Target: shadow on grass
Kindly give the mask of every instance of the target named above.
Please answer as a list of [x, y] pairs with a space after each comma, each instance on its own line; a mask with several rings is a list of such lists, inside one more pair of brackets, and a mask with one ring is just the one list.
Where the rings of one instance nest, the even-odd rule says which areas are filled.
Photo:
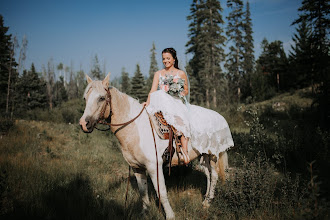
[[13, 211], [5, 216], [4, 219], [22, 219], [26, 218], [31, 219], [125, 219], [125, 210], [123, 206], [119, 204], [114, 200], [106, 200], [98, 196], [95, 196], [89, 179], [81, 175], [77, 175], [70, 183], [55, 187], [53, 190], [46, 192], [41, 196], [40, 201], [21, 202], [14, 205]]
[[205, 194], [206, 190], [206, 185], [207, 179], [204, 173], [193, 168], [194, 167], [190, 164], [187, 166], [180, 166], [172, 167], [171, 170], [171, 174], [170, 176], [168, 172], [168, 168], [164, 168], [164, 175], [167, 187], [167, 189], [178, 189], [179, 191], [184, 190], [191, 188], [199, 189], [203, 196]]

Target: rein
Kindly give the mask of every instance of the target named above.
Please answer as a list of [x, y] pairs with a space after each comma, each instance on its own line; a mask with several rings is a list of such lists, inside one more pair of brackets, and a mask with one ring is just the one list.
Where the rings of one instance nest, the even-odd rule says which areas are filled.
[[[108, 125], [109, 127], [113, 126], [122, 126], [115, 130], [114, 134], [116, 135], [117, 132], [124, 128], [131, 123], [137, 119], [142, 113], [145, 108], [145, 106], [144, 105], [141, 111], [137, 116], [130, 120], [124, 123], [114, 124], [104, 121], [108, 119], [109, 117], [111, 122], [111, 116], [113, 115], [112, 110], [111, 96], [110, 89], [108, 88], [104, 90], [108, 91], [107, 92], [107, 95], [105, 100], [106, 102], [102, 109], [100, 114], [101, 118], [99, 119], [98, 123]], [[110, 112], [108, 117], [105, 117], [105, 115], [106, 109], [109, 104], [110, 108]], [[110, 129], [110, 127], [109, 129], [101, 130], [102, 131], [106, 131]], [[100, 130], [99, 128], [98, 130]]]
[[[137, 116], [130, 120], [124, 123], [114, 124], [111, 123], [111, 116], [113, 115], [112, 110], [111, 96], [110, 89], [108, 88], [106, 89], [105, 89], [107, 93], [106, 99], [105, 100], [106, 102], [101, 111], [100, 116], [98, 123], [108, 125], [109, 127], [110, 128], [105, 130], [97, 129], [102, 131], [106, 131], [110, 129], [111, 126], [122, 126], [115, 130], [114, 134], [116, 135], [116, 133], [137, 119], [142, 113], [145, 108], [145, 106], [144, 105], [141, 111]], [[157, 180], [157, 186], [159, 202], [159, 210], [161, 210], [161, 201], [159, 185], [159, 175], [158, 162], [158, 158], [156, 142], [154, 133], [154, 129], [149, 116], [149, 120], [153, 136], [154, 143], [156, 156]], [[126, 203], [128, 190], [128, 186], [130, 174], [130, 168], [129, 170], [129, 175], [127, 183], [127, 187], [125, 199], [125, 206], [126, 208]], [[110, 116], [106, 117], [105, 116], [106, 109], [108, 105], [110, 106], [110, 110], [109, 115]], [[110, 118], [110, 122], [106, 122], [106, 121], [109, 117]]]

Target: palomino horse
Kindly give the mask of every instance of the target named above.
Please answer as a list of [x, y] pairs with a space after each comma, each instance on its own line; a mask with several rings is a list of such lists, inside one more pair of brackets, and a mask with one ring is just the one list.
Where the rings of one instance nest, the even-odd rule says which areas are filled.
[[[115, 133], [120, 142], [123, 155], [128, 164], [132, 167], [137, 181], [140, 194], [143, 204], [143, 212], [147, 209], [150, 203], [148, 195], [146, 170], [149, 175], [166, 214], [166, 219], [174, 219], [175, 216], [168, 199], [162, 167], [163, 162], [162, 155], [168, 145], [168, 140], [162, 140], [155, 134], [155, 141], [157, 146], [157, 153], [155, 148], [153, 134], [148, 114], [146, 110], [140, 111], [144, 108], [137, 100], [119, 91], [115, 88], [109, 88], [109, 84], [110, 72], [103, 81], [94, 81], [87, 76], [88, 85], [83, 96], [86, 102], [84, 113], [80, 120], [80, 124], [84, 132], [92, 132], [94, 127], [101, 119], [110, 117], [113, 124], [126, 122], [134, 118], [141, 113], [134, 121], [119, 131]], [[214, 189], [219, 176], [223, 180], [225, 180], [225, 171], [228, 167], [227, 152], [222, 152], [218, 157], [208, 154], [201, 154], [193, 149], [189, 149], [189, 157], [192, 159], [200, 158], [200, 167], [207, 177], [207, 188], [205, 198], [203, 205], [207, 207], [210, 201], [214, 196]], [[178, 159], [175, 154], [172, 161], [173, 166], [178, 164]], [[111, 126], [111, 131], [114, 132], [118, 127]], [[156, 152], [158, 157], [156, 158]]]

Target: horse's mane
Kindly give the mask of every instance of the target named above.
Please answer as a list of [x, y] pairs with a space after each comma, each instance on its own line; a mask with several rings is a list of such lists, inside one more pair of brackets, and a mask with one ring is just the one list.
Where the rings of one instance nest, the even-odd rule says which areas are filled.
[[120, 90], [116, 88], [111, 86], [112, 87], [109, 87], [111, 92], [113, 92], [117, 93], [117, 96], [126, 97], [129, 99], [133, 100], [133, 102], [138, 102], [136, 103], [140, 104], [139, 100], [135, 98], [134, 98], [131, 96], [125, 93], [120, 91]]
[[[103, 90], [102, 81], [94, 81], [90, 83], [89, 83], [86, 88], [84, 92], [83, 97], [85, 97], [88, 92], [91, 88], [99, 90]], [[116, 94], [116, 96], [120, 98], [121, 97], [127, 97], [128, 99], [132, 99], [133, 101], [139, 103], [139, 100], [134, 98], [131, 96], [123, 92], [122, 92], [118, 89], [112, 86], [109, 87], [109, 88], [111, 92], [117, 93]]]

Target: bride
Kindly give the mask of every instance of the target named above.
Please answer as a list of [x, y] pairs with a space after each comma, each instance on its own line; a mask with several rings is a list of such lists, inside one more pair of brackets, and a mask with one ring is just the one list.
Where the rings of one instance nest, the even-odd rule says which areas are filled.
[[162, 112], [164, 118], [168, 124], [173, 126], [177, 130], [176, 135], [181, 136], [180, 138], [182, 145], [181, 153], [185, 164], [189, 164], [190, 160], [188, 154], [188, 148], [192, 148], [196, 150], [200, 153], [211, 153], [218, 157], [219, 153], [226, 150], [234, 145], [229, 127], [226, 121], [221, 115], [214, 111], [194, 105], [189, 104], [186, 97], [189, 95], [189, 88], [187, 74], [178, 68], [178, 60], [176, 55], [176, 51], [172, 48], [167, 48], [162, 51], [162, 60], [165, 68], [155, 73], [151, 89], [147, 101], [143, 103], [148, 108], [146, 108], [149, 114], [153, 114], [157, 112]]

